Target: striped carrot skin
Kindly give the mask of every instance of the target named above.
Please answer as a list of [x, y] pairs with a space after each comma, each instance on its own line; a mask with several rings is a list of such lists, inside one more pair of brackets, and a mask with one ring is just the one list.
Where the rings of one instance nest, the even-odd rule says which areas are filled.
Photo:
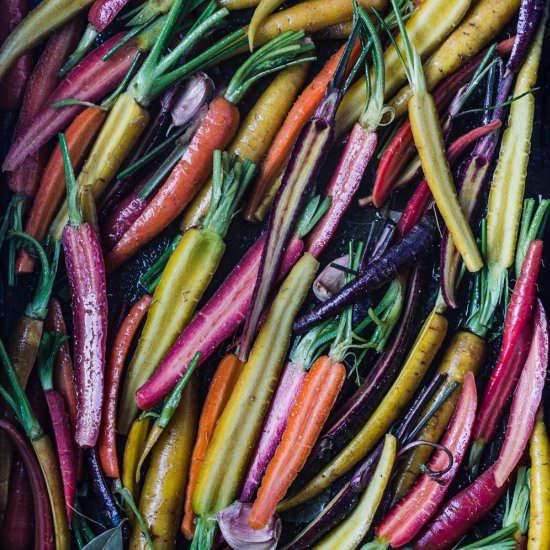
[[307, 375], [290, 413], [288, 423], [277, 450], [268, 465], [249, 517], [249, 525], [255, 529], [263, 529], [275, 512], [279, 502], [285, 495], [294, 480], [303, 467], [328, 417], [339, 394], [346, 377], [346, 369], [342, 363], [334, 363], [329, 356], [323, 356], [314, 363]]
[[210, 174], [212, 167], [213, 154], [216, 149], [224, 150], [230, 142], [238, 128], [240, 117], [238, 108], [222, 96], [212, 101], [206, 115], [191, 141], [182, 158], [175, 167], [165, 182], [139, 217], [106, 256], [105, 263], [107, 271], [112, 271], [125, 263], [143, 246], [175, 220], [200, 189]]

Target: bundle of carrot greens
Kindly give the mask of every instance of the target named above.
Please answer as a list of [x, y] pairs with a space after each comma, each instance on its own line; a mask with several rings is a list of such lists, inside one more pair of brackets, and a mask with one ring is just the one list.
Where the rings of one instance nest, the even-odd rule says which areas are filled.
[[538, 183], [537, 165], [549, 155], [539, 135], [547, 50], [549, 5], [543, 0], [145, 0], [41, 0], [31, 10], [23, 0], [0, 0], [0, 109], [3, 141], [0, 234], [0, 547], [16, 550], [230, 548], [237, 550], [304, 549], [550, 549], [550, 453], [548, 397], [549, 336], [543, 259], [550, 195]]

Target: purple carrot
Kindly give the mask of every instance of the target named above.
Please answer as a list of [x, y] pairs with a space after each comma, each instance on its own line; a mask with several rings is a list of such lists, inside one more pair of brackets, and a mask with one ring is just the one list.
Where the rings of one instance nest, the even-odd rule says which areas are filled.
[[70, 123], [73, 119], [84, 107], [77, 105], [68, 106], [56, 109], [51, 107], [52, 103], [66, 99], [75, 99], [92, 102], [98, 101], [115, 88], [121, 82], [133, 63], [137, 50], [133, 39], [125, 44], [106, 61], [102, 61], [102, 57], [123, 37], [125, 33], [120, 33], [105, 42], [86, 57], [61, 81], [47, 101], [46, 107], [35, 116], [27, 129], [12, 144], [1, 168], [5, 171], [12, 171], [30, 155], [36, 151]]
[[76, 491], [76, 470], [77, 460], [72, 435], [71, 425], [64, 399], [60, 393], [54, 389], [53, 376], [53, 365], [61, 346], [65, 339], [60, 333], [44, 333], [40, 345], [37, 358], [40, 379], [44, 393], [54, 434], [62, 479], [66, 512], [70, 524], [72, 520], [74, 503]]
[[417, 265], [411, 275], [405, 308], [402, 315], [400, 324], [392, 341], [371, 370], [362, 384], [357, 390], [336, 413], [332, 418], [328, 428], [317, 442], [310, 456], [310, 463], [316, 459], [321, 458], [332, 449], [345, 443], [354, 436], [356, 429], [360, 427], [378, 405], [386, 390], [395, 378], [401, 366], [404, 357], [414, 337], [415, 320], [419, 308], [422, 285], [422, 269]]
[[63, 230], [62, 242], [66, 260], [66, 268], [71, 288], [74, 332], [73, 356], [77, 399], [77, 422], [75, 432], [75, 440], [80, 447], [94, 447], [99, 434], [102, 407], [107, 328], [107, 300], [104, 262], [99, 238], [94, 228], [88, 223], [83, 221], [77, 197], [77, 185], [71, 165], [65, 137], [60, 134], [60, 141], [65, 165], [69, 214], [69, 221]]
[[436, 224], [432, 215], [429, 213], [424, 215], [420, 221], [402, 240], [391, 247], [376, 261], [370, 263], [364, 272], [345, 286], [336, 296], [303, 315], [295, 321], [293, 329], [298, 333], [302, 333], [317, 324], [333, 316], [346, 307], [356, 302], [389, 282], [399, 273], [407, 269], [432, 250], [438, 234]]
[[239, 360], [246, 360], [256, 334], [258, 324], [274, 285], [284, 253], [298, 223], [300, 214], [309, 193], [314, 187], [321, 169], [325, 162], [334, 140], [335, 115], [342, 97], [343, 77], [356, 40], [359, 26], [356, 25], [348, 40], [333, 77], [327, 88], [324, 98], [298, 136], [283, 176], [281, 185], [275, 197], [269, 218], [267, 235], [263, 249], [260, 266], [250, 307], [247, 313], [245, 325], [239, 347]]
[[258, 487], [265, 469], [272, 457], [281, 439], [287, 423], [291, 408], [306, 377], [306, 370], [303, 365], [298, 365], [289, 360], [282, 374], [275, 394], [271, 403], [269, 411], [255, 452], [253, 461], [248, 470], [239, 500], [244, 503], [251, 501]]
[[522, 457], [533, 430], [536, 414], [542, 399], [548, 363], [548, 355], [549, 339], [547, 319], [542, 302], [538, 299], [536, 303], [533, 319], [534, 328], [531, 346], [515, 391], [511, 406], [504, 443], [501, 449], [499, 457], [495, 464], [495, 481], [498, 486], [502, 486], [515, 469]]
[[32, 492], [23, 462], [19, 458], [15, 458], [11, 470], [9, 484], [7, 505], [0, 532], [3, 547], [12, 550], [26, 550], [32, 547], [33, 533], [33, 505]]
[[[32, 52], [26, 52], [21, 55], [11, 66], [8, 71], [0, 81], [0, 110], [14, 111], [19, 108], [22, 100], [27, 80], [32, 70], [33, 62], [33, 57]], [[27, 0], [0, 0], [0, 8], [2, 15], [0, 19], [0, 44], [3, 43], [10, 34], [24, 18], [28, 11], [28, 4]]]
[[32, 491], [34, 511], [34, 546], [35, 550], [54, 550], [55, 546], [54, 539], [54, 528], [47, 488], [42, 471], [33, 449], [24, 435], [10, 422], [0, 418], [0, 429], [7, 433], [16, 451], [24, 465]]
[[[244, 320], [252, 298], [253, 285], [258, 273], [265, 236], [263, 234], [251, 247], [245, 255], [206, 304], [194, 317], [177, 339], [152, 376], [136, 393], [136, 401], [140, 409], [149, 409], [169, 393], [185, 373], [188, 363], [187, 358], [194, 356], [197, 351], [201, 353], [199, 365], [212, 355], [219, 345], [233, 334]], [[278, 277], [283, 277], [290, 269], [301, 255], [303, 250], [303, 240], [296, 238], [289, 243]]]
[[101, 32], [109, 25], [126, 5], [129, 0], [96, 0], [89, 9], [88, 16], [88, 21], [94, 27], [96, 31]]

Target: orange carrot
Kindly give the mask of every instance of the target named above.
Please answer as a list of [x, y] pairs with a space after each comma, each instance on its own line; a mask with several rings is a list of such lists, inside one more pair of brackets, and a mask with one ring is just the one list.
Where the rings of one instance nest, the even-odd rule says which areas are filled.
[[116, 446], [116, 414], [119, 385], [126, 358], [137, 330], [151, 303], [152, 295], [145, 294], [133, 306], [119, 328], [110, 353], [105, 382], [105, 392], [102, 415], [102, 426], [98, 443], [98, 455], [104, 473], [107, 477], [114, 478], [120, 477]]
[[107, 255], [105, 261], [107, 271], [112, 271], [124, 263], [142, 247], [171, 223], [181, 213], [210, 175], [214, 150], [224, 150], [234, 136], [238, 128], [240, 119], [239, 109], [232, 103], [223, 97], [219, 97], [211, 102], [208, 111], [194, 135], [182, 158], [174, 168], [165, 182], [142, 213]]
[[263, 529], [275, 512], [279, 502], [285, 495], [288, 489], [305, 463], [315, 442], [320, 434], [338, 396], [346, 377], [346, 370], [342, 362], [333, 363], [331, 356], [323, 356], [316, 360], [307, 375], [290, 413], [289, 420], [277, 450], [268, 465], [249, 517], [249, 525], [255, 529]]
[[[59, 144], [57, 144], [50, 158], [42, 176], [36, 196], [29, 213], [25, 228], [25, 232], [39, 241], [43, 240], [54, 217], [65, 192], [65, 177], [63, 161]], [[107, 112], [95, 107], [89, 107], [76, 117], [65, 133], [71, 159], [75, 167], [83, 161], [88, 150], [91, 145], [105, 118]], [[27, 273], [34, 271], [35, 260], [25, 249], [21, 249], [16, 265], [16, 274]]]
[[[249, 199], [244, 215], [245, 219], [252, 222], [259, 221], [255, 213], [269, 190], [284, 169], [298, 135], [306, 123], [311, 117], [323, 98], [327, 87], [335, 72], [345, 48], [345, 43], [336, 53], [332, 55], [323, 68], [315, 77], [296, 100], [274, 140], [261, 166], [259, 175]], [[350, 56], [348, 67], [353, 66], [360, 52], [359, 44], [357, 42]]]
[[181, 526], [181, 531], [187, 539], [191, 540], [194, 536], [195, 528], [194, 521], [195, 517], [192, 507], [192, 497], [197, 481], [199, 471], [203, 461], [216, 424], [231, 394], [233, 388], [242, 369], [243, 364], [235, 354], [228, 354], [221, 361], [211, 382], [207, 396], [203, 406], [198, 426], [198, 431], [191, 459], [185, 502], [184, 514]]

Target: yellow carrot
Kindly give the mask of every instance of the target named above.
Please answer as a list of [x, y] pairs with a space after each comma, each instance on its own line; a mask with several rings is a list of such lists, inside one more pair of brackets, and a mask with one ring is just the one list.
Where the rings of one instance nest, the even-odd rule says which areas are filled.
[[528, 550], [544, 550], [550, 548], [550, 445], [541, 407], [538, 412], [534, 429], [531, 437], [530, 448], [531, 467], [530, 474], [530, 515], [528, 539]]
[[357, 506], [349, 516], [333, 530], [319, 543], [314, 546], [314, 550], [354, 550], [359, 547], [370, 528], [378, 507], [382, 499], [391, 476], [396, 455], [397, 443], [394, 435], [386, 434], [384, 444], [378, 463], [367, 488], [361, 497]]
[[[520, 4], [520, 0], [501, 0], [497, 2], [493, 0], [479, 0], [468, 13], [458, 28], [454, 30], [432, 56], [424, 65], [424, 71], [428, 89], [432, 90], [442, 80], [457, 70], [469, 59], [475, 55], [498, 34], [516, 13]], [[411, 87], [407, 85], [400, 90], [391, 100], [389, 104], [395, 111], [396, 118], [407, 112], [408, 102], [412, 95]]]
[[[280, 72], [260, 97], [241, 124], [240, 128], [229, 149], [230, 154], [235, 154], [242, 160], [248, 160], [256, 164], [262, 160], [273, 139], [304, 82], [310, 64], [305, 62], [290, 67]], [[208, 210], [212, 187], [212, 179], [201, 190], [186, 210], [180, 224], [181, 231], [185, 231], [198, 225]]]
[[[471, 0], [459, 0], [451, 2], [447, 0], [425, 0], [406, 24], [407, 34], [421, 57], [425, 58], [433, 52], [448, 35], [460, 22], [471, 5]], [[365, 78], [360, 78], [346, 93], [337, 112], [336, 119], [336, 136], [344, 136], [359, 118], [366, 101], [366, 93]], [[384, 56], [385, 76], [385, 99], [390, 98], [395, 92], [407, 79], [395, 47], [391, 44], [386, 51]], [[404, 46], [402, 40], [399, 36], [397, 43], [400, 49]]]
[[196, 536], [208, 537], [214, 533], [216, 524], [213, 518], [217, 511], [229, 505], [237, 497], [250, 455], [261, 432], [263, 419], [267, 412], [290, 341], [292, 323], [306, 296], [318, 267], [318, 262], [307, 252], [297, 263], [284, 281], [255, 342], [251, 352], [226, 406], [216, 425], [213, 436], [200, 469], [193, 497], [193, 509], [198, 518]]

